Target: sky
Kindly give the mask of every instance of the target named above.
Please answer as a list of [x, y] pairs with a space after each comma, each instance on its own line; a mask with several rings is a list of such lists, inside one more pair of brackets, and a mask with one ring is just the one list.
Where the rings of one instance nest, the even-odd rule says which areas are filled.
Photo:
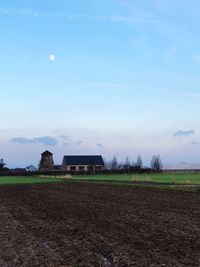
[[101, 154], [109, 161], [115, 154], [120, 162], [128, 156], [134, 162], [138, 154], [142, 156], [144, 163], [148, 165], [153, 154], [159, 154], [164, 164], [200, 164], [200, 128], [199, 121], [200, 107], [199, 103], [200, 97], [200, 36], [199, 32], [200, 16], [200, 2], [196, 0], [78, 0], [18, 0], [12, 1], [0, 0], [0, 60], [0, 112], [1, 116], [0, 131], [0, 157], [4, 159], [9, 167], [26, 166], [32, 164], [37, 166], [42, 152], [47, 149], [54, 153], [54, 159], [57, 164], [61, 163], [63, 155], [90, 154]]

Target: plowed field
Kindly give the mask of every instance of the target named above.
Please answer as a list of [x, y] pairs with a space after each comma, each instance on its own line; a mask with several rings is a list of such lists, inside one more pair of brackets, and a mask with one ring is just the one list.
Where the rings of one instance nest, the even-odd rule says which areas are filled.
[[167, 266], [200, 266], [200, 194], [192, 193], [136, 188], [125, 186], [108, 185], [104, 184], [70, 183], [72, 184], [32, 185], [0, 186], [0, 266], [4, 267], [23, 266], [57, 266], [71, 266], [75, 267], [102, 266], [108, 267], [117, 266], [121, 267], [130, 266]]

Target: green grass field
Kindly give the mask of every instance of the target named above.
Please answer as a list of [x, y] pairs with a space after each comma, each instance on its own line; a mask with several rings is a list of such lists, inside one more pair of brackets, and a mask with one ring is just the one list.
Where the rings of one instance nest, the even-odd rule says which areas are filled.
[[23, 184], [39, 184], [50, 183], [61, 182], [65, 181], [63, 179], [53, 178], [43, 178], [31, 176], [31, 177], [12, 176], [0, 176], [0, 185], [6, 185]]
[[163, 183], [186, 184], [199, 184], [200, 186], [200, 173], [194, 174], [187, 174], [183, 173], [185, 174], [137, 174], [117, 175], [104, 175], [88, 176], [90, 175], [84, 176], [73, 176], [72, 179], [82, 181], [80, 180], [91, 181], [95, 181], [99, 182], [103, 181], [112, 182], [126, 182], [137, 181], [152, 182], [159, 183]]
[[188, 188], [188, 186], [200, 188], [200, 174], [195, 174], [138, 174], [116, 175], [87, 175], [73, 176], [69, 179], [50, 177], [49, 176], [45, 177], [31, 176], [33, 177], [18, 177], [16, 176], [0, 177], [0, 185], [26, 184], [43, 184], [47, 183], [76, 182], [94, 182], [122, 184], [129, 184], [136, 182], [148, 182], [151, 184], [146, 184], [152, 187], [155, 183], [155, 187], [160, 185], [156, 184], [157, 183], [163, 183], [162, 188], [166, 188], [171, 187], [169, 188], [177, 187], [181, 188], [181, 184]]

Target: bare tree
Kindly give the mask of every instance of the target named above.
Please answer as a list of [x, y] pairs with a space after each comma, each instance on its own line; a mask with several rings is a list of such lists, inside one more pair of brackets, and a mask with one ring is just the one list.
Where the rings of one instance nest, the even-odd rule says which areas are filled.
[[104, 156], [103, 158], [105, 170], [108, 170], [109, 168], [109, 163]]
[[117, 170], [118, 168], [118, 162], [116, 156], [113, 156], [113, 158], [110, 165], [111, 166], [111, 170]]
[[135, 166], [136, 167], [140, 169], [144, 168], [143, 167], [143, 162], [141, 156], [142, 155], [138, 155], [137, 160]]
[[125, 169], [130, 169], [131, 165], [130, 161], [128, 156], [127, 155], [125, 162], [123, 166]]
[[158, 171], [162, 170], [163, 164], [162, 166], [162, 162], [159, 155], [154, 155], [152, 158], [151, 163], [151, 167], [154, 171]]
[[118, 167], [116, 167], [120, 170], [122, 170], [124, 167], [124, 165], [121, 161], [119, 164], [118, 162]]
[[0, 159], [0, 170], [3, 170], [6, 165], [3, 159]]

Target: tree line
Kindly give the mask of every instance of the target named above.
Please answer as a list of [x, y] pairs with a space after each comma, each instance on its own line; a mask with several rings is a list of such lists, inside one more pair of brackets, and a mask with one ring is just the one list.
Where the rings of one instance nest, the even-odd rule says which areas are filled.
[[30, 165], [25, 168], [21, 168], [9, 169], [10, 168], [6, 167], [6, 164], [4, 160], [4, 159], [1, 158], [0, 161], [0, 172], [16, 171], [29, 172], [37, 172], [38, 170], [37, 168], [32, 165]]
[[153, 156], [150, 163], [150, 167], [147, 167], [143, 165], [143, 161], [141, 155], [138, 155], [136, 161], [131, 163], [128, 156], [126, 158], [124, 162], [118, 162], [117, 157], [115, 156], [112, 157], [114, 158], [110, 161], [106, 161], [104, 158], [105, 165], [105, 169], [107, 170], [116, 171], [121, 170], [134, 171], [138, 171], [143, 170], [143, 171], [147, 170], [160, 171], [162, 170], [163, 166], [161, 159], [159, 155], [153, 155]]

